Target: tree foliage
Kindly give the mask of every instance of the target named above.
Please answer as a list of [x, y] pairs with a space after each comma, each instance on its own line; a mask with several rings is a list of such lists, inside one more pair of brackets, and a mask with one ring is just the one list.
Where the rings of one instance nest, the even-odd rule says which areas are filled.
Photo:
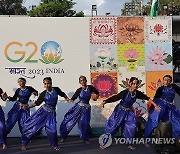
[[23, 4], [23, 0], [0, 0], [0, 15], [26, 15], [27, 13], [27, 9], [21, 4]]
[[77, 16], [75, 15], [79, 16], [83, 16], [83, 14], [84, 13], [80, 12], [76, 14], [76, 12], [77, 11], [73, 10], [73, 7], [76, 3], [71, 0], [41, 0], [40, 6], [39, 4], [38, 6], [34, 8], [36, 9], [30, 11], [29, 15], [31, 16], [42, 17], [66, 17]]

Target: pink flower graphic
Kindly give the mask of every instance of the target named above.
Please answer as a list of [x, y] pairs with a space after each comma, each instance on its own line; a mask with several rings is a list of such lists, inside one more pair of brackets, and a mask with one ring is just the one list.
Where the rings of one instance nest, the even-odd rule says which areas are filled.
[[131, 48], [133, 49], [129, 49], [124, 53], [124, 57], [125, 57], [129, 59], [137, 59], [138, 57], [138, 53], [135, 49]]
[[110, 81], [102, 80], [103, 81], [99, 81], [96, 85], [98, 89], [102, 92], [106, 92], [112, 87], [112, 83]]
[[158, 65], [164, 65], [168, 64], [164, 61], [168, 56], [168, 54], [163, 51], [162, 47], [158, 47], [158, 46], [155, 48], [153, 48], [149, 55], [148, 57], [147, 55], [149, 63], [155, 65], [153, 64]]

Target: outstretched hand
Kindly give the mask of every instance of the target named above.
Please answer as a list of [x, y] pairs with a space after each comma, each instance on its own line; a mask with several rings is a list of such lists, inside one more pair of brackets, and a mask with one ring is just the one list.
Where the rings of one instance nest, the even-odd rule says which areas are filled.
[[6, 92], [3, 92], [1, 95], [3, 100], [5, 100], [3, 101], [7, 100], [8, 97]]
[[66, 100], [69, 102], [67, 103], [71, 103], [75, 102], [71, 99]]
[[20, 109], [24, 109], [23, 110], [28, 108], [28, 106], [22, 105], [20, 105]]
[[161, 108], [157, 105], [156, 107], [155, 105], [155, 110], [159, 112], [161, 111]]
[[104, 108], [105, 102], [101, 102], [103, 103], [100, 103], [99, 107], [102, 108]]

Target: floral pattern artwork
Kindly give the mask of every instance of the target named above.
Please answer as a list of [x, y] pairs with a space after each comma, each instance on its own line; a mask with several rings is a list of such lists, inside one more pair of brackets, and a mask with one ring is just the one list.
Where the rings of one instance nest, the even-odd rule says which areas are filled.
[[161, 42], [159, 43], [171, 42], [172, 40], [172, 17], [162, 16], [164, 17], [146, 17], [145, 20], [145, 43], [157, 43]]
[[93, 44], [115, 44], [117, 42], [116, 33], [116, 18], [91, 18], [90, 21], [90, 43]]
[[141, 116], [147, 112], [147, 102], [144, 100], [137, 99], [135, 103], [133, 104], [133, 108], [136, 116]]
[[118, 47], [118, 61], [119, 71], [141, 71], [145, 69], [145, 60], [144, 53], [145, 55], [144, 49], [144, 45], [142, 44], [119, 44]]
[[119, 72], [118, 76], [118, 80], [119, 92], [127, 88], [128, 88], [130, 78], [133, 77], [137, 77], [140, 81], [140, 85], [139, 83], [138, 90], [139, 90], [145, 93], [146, 93], [146, 75], [144, 71], [139, 71], [135, 73], [129, 72]]
[[[129, 88], [129, 82], [130, 78], [126, 78], [126, 79], [121, 81], [123, 82], [119, 84], [122, 88]], [[139, 79], [139, 83], [137, 87], [140, 88], [144, 86], [145, 84], [144, 82], [143, 84], [141, 79]]]
[[136, 44], [143, 44], [144, 42], [144, 18], [142, 17], [118, 17], [117, 20], [117, 40], [118, 44], [127, 44], [131, 43]]
[[96, 88], [97, 88], [100, 94], [99, 100], [100, 99], [105, 99], [115, 94], [117, 94], [118, 90], [117, 75], [117, 73], [115, 72], [111, 72], [109, 73], [91, 73], [91, 84]]
[[90, 68], [91, 72], [117, 72], [117, 50], [116, 45], [91, 45], [90, 50]]
[[159, 44], [161, 43], [157, 44], [159, 43], [155, 44], [146, 44], [146, 71], [159, 71], [172, 70], [172, 45], [171, 43], [167, 43]]
[[104, 108], [102, 109], [103, 108], [99, 108], [99, 103], [101, 102], [94, 104], [93, 104], [91, 108], [92, 111], [91, 114], [92, 112], [91, 117], [91, 127], [104, 127], [107, 120], [112, 113], [114, 109], [117, 104], [118, 103], [114, 103], [106, 104]]
[[162, 82], [163, 76], [167, 75], [171, 75], [171, 77], [173, 73], [171, 72], [173, 71], [160, 71], [158, 72], [146, 72], [146, 91], [148, 96], [152, 98], [153, 98], [158, 87], [162, 86], [163, 83]]

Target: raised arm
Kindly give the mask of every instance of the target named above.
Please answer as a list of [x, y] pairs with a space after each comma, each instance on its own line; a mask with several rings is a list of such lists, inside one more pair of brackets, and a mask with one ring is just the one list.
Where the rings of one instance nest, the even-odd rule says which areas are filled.
[[136, 93], [137, 91], [137, 98], [142, 100], [146, 100], [153, 104], [153, 105], [155, 108], [155, 110], [160, 111], [160, 109], [158, 105], [149, 97], [140, 91], [137, 90]]
[[16, 101], [17, 100], [20, 89], [19, 87], [15, 92], [15, 93], [13, 97], [9, 96], [8, 97], [9, 101]]
[[180, 96], [180, 87], [175, 84], [172, 84], [173, 88], [174, 88], [176, 93]]
[[119, 100], [124, 98], [126, 95], [128, 91], [128, 89], [127, 89], [125, 90], [124, 90], [119, 93], [118, 94], [111, 97], [103, 101], [100, 105], [100, 107], [105, 107], [103, 106], [107, 103], [115, 102]]
[[38, 98], [33, 104], [29, 105], [28, 109], [29, 108], [32, 108], [36, 106], [40, 106], [38, 105], [42, 104], [43, 100], [44, 102], [44, 96], [45, 98], [46, 91], [43, 91]]
[[58, 87], [54, 87], [54, 88], [57, 92], [59, 96], [64, 97], [66, 101], [69, 101], [69, 99], [67, 95], [59, 88]]
[[96, 93], [96, 97], [92, 100], [96, 101], [99, 97], [99, 92], [96, 88], [91, 85], [90, 84], [91, 93], [92, 91], [95, 95]]
[[4, 92], [3, 91], [0, 87], [0, 96], [3, 101], [5, 101], [5, 98], [4, 100], [3, 96]]
[[32, 87], [30, 86], [28, 87], [32, 95], [33, 94], [36, 96], [38, 96], [38, 91]]
[[82, 89], [83, 88], [78, 88], [74, 94], [71, 98], [72, 102], [73, 101], [78, 98]]
[[162, 96], [162, 92], [163, 86], [162, 86], [157, 89], [155, 94], [153, 100], [154, 101]]

